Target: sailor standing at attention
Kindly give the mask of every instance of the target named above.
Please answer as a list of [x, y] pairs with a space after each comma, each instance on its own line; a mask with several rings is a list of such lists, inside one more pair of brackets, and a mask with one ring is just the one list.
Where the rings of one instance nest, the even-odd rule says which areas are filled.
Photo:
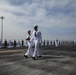
[[58, 47], [59, 43], [58, 39], [56, 37], [55, 42], [55, 47]]
[[32, 42], [30, 42], [31, 36], [31, 31], [29, 29], [27, 32], [28, 34], [26, 39], [28, 47], [28, 49], [26, 53], [25, 52], [24, 57], [28, 58], [28, 56], [30, 53], [32, 57], [33, 54], [32, 45], [31, 46]]
[[33, 34], [31, 40], [32, 41], [33, 40], [35, 47], [32, 58], [35, 60], [35, 57], [41, 57], [41, 53], [39, 48], [39, 44], [42, 43], [42, 37], [41, 33], [38, 29], [38, 26], [36, 25], [34, 25], [34, 29]]

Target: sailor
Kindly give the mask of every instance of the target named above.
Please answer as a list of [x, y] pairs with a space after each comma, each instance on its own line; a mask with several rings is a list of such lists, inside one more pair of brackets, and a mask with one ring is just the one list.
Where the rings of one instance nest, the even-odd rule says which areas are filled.
[[18, 41], [17, 47], [21, 47], [21, 44], [19, 38]]
[[8, 48], [12, 48], [13, 47], [12, 42], [10, 39], [9, 41], [8, 45], [9, 44]]
[[55, 47], [58, 47], [58, 43], [59, 45], [58, 40], [56, 37], [55, 42]]
[[30, 53], [32, 57], [33, 54], [32, 45], [32, 42], [30, 42], [31, 36], [31, 31], [29, 30], [28, 29], [27, 34], [28, 34], [26, 40], [28, 46], [28, 50], [27, 51], [24, 55], [24, 57], [28, 58], [28, 56]]
[[38, 26], [36, 25], [34, 25], [34, 29], [33, 34], [31, 40], [35, 41], [34, 42], [35, 47], [32, 58], [35, 60], [36, 55], [37, 57], [41, 57], [41, 53], [39, 47], [40, 43], [42, 43], [42, 37], [41, 33], [38, 29]]

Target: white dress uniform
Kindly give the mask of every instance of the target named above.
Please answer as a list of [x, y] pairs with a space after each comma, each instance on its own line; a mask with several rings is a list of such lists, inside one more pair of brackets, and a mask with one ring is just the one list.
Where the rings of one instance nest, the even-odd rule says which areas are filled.
[[8, 48], [12, 48], [13, 47], [12, 42], [13, 41], [9, 40], [9, 44]]
[[58, 43], [59, 45], [58, 40], [56, 37], [55, 42], [55, 47], [58, 47]]
[[21, 44], [19, 38], [18, 41], [17, 47], [21, 47]]
[[[39, 50], [39, 45], [42, 41], [42, 37], [41, 32], [37, 30], [36, 32], [34, 29], [33, 34], [31, 40], [32, 41], [33, 40], [35, 45], [35, 49], [33, 53], [33, 57], [37, 56], [41, 56], [40, 49]], [[36, 33], [36, 37], [35, 35]]]
[[[32, 44], [33, 43], [29, 41], [31, 40], [27, 40], [28, 49], [26, 53], [25, 54], [26, 56], [30, 54], [31, 54], [31, 57], [33, 55]], [[27, 38], [31, 38], [31, 35], [27, 35]]]

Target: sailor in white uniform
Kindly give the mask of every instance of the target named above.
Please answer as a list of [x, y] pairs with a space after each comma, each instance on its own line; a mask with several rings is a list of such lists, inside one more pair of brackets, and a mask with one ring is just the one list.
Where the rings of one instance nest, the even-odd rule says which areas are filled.
[[57, 37], [55, 40], [55, 47], [58, 47], [59, 43]]
[[17, 47], [21, 47], [21, 44], [19, 38], [18, 41]]
[[34, 25], [34, 29], [33, 34], [31, 40], [32, 42], [32, 39], [35, 45], [35, 47], [32, 58], [35, 60], [36, 55], [37, 57], [41, 57], [41, 53], [39, 48], [39, 44], [42, 43], [42, 37], [41, 33], [38, 29], [38, 26], [36, 25]]
[[31, 36], [31, 31], [29, 29], [27, 32], [28, 34], [26, 40], [28, 46], [28, 50], [27, 51], [24, 55], [24, 57], [28, 58], [28, 56], [30, 53], [32, 57], [33, 54], [32, 45], [32, 42], [30, 42]]
[[12, 42], [13, 41], [9, 40], [9, 44], [8, 48], [12, 48], [13, 47]]

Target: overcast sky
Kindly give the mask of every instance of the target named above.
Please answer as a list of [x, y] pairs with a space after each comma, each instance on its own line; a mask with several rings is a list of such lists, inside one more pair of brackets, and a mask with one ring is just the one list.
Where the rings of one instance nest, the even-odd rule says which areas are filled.
[[[27, 32], [28, 29], [31, 29], [33, 32], [33, 28], [34, 24], [37, 24], [39, 27], [39, 29], [42, 33], [43, 39], [49, 40], [53, 40], [57, 37], [60, 40], [75, 40], [76, 42], [76, 0], [0, 0], [0, 16], [4, 16], [5, 17], [4, 24], [4, 39], [10, 40], [9, 39], [13, 40], [15, 39], [19, 40], [18, 39], [22, 40], [20, 39], [25, 39]], [[1, 19], [0, 21], [0, 37], [1, 35]]]

